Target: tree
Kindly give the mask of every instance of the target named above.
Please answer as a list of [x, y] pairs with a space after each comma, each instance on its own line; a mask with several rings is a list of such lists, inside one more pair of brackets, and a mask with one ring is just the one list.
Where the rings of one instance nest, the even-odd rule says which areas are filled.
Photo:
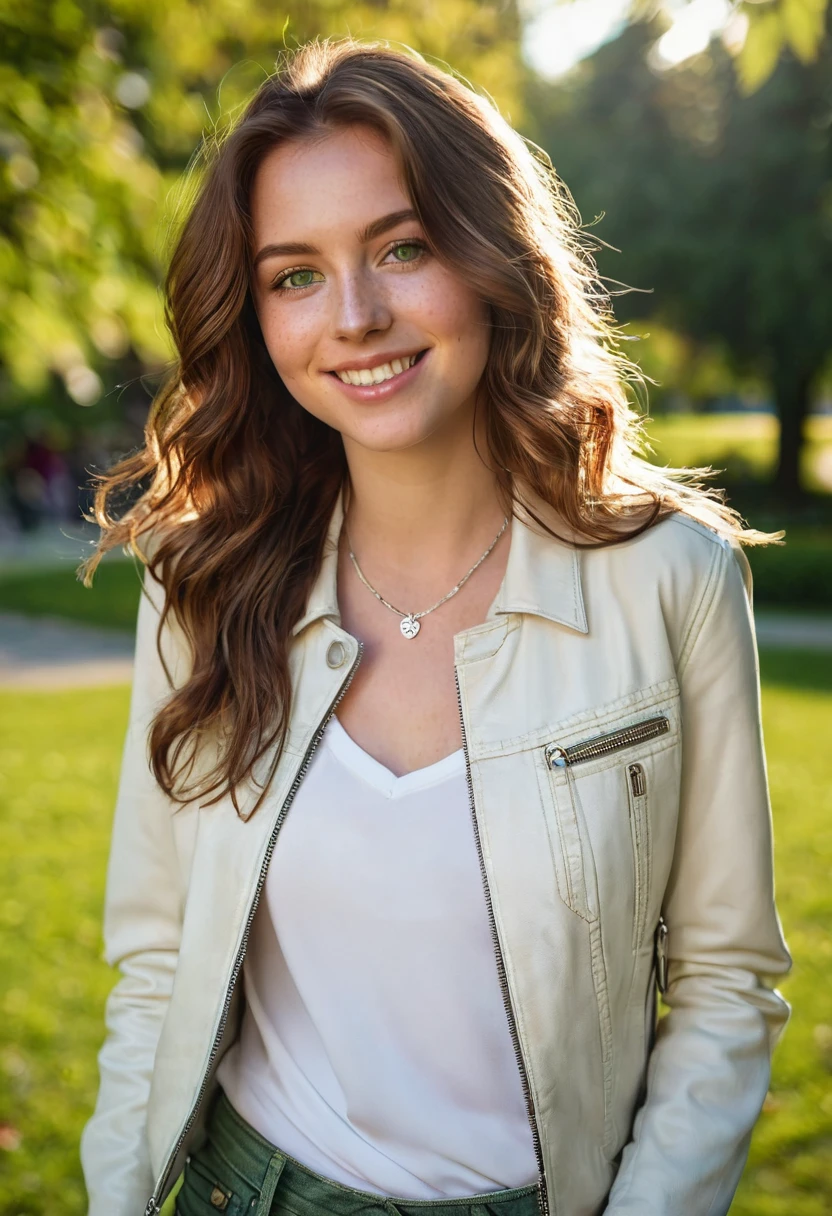
[[572, 88], [533, 85], [529, 95], [535, 138], [547, 149], [585, 218], [606, 214], [592, 232], [622, 253], [599, 252], [601, 271], [638, 289], [615, 301], [619, 320], [652, 317], [703, 341], [722, 340], [737, 370], [754, 370], [769, 378], [780, 420], [781, 438], [776, 484], [784, 496], [799, 495], [799, 462], [803, 422], [832, 346], [832, 128], [832, 39], [827, 35], [817, 60], [806, 64], [787, 51], [766, 84], [750, 95], [743, 95], [727, 51], [715, 40], [704, 54], [668, 73], [652, 69], [650, 51], [664, 29], [657, 20], [635, 23], [585, 63]]
[[[163, 324], [159, 289], [170, 239], [188, 192], [182, 192], [183, 174], [201, 140], [219, 134], [286, 49], [315, 36], [384, 37], [454, 66], [517, 116], [520, 96], [518, 17], [513, 0], [430, 0], [416, 6], [407, 0], [294, 0], [287, 5], [263, 0], [117, 0], [95, 5], [77, 0], [0, 0], [0, 154], [6, 162], [0, 180], [0, 404], [8, 435], [34, 405], [72, 433], [115, 425], [117, 444], [125, 408], [134, 407], [134, 428], [146, 411], [149, 395], [139, 378], [162, 367], [172, 353]], [[120, 381], [127, 381], [127, 392], [114, 391]]]
[[751, 93], [770, 78], [781, 56], [788, 51], [805, 65], [812, 62], [822, 54], [829, 0], [741, 0], [735, 11], [746, 24], [746, 30], [735, 52], [736, 66], [740, 88], [745, 93]]

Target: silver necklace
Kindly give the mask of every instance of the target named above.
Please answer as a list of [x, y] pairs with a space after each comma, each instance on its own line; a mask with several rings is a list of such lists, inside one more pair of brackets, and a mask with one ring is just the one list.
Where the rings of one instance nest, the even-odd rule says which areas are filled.
[[507, 528], [509, 520], [506, 515], [502, 526], [489, 546], [478, 560], [449, 592], [429, 608], [420, 612], [404, 612], [387, 601], [368, 581], [362, 572], [353, 551], [348, 530], [346, 534], [349, 548], [349, 556], [361, 581], [383, 605], [401, 617], [400, 630], [403, 636], [410, 640], [417, 636], [421, 627], [419, 619], [431, 613], [455, 595], [490, 554]]

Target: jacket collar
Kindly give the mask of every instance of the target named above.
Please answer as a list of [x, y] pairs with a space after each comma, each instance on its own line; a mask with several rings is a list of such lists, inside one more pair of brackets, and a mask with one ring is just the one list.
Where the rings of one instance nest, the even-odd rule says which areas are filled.
[[[580, 551], [566, 541], [557, 540], [541, 530], [528, 513], [523, 503], [518, 500], [511, 524], [510, 549], [503, 581], [488, 614], [490, 620], [500, 614], [521, 613], [536, 615], [583, 633], [588, 632], [581, 582]], [[306, 611], [292, 629], [292, 635], [296, 636], [315, 620], [326, 617], [341, 625], [337, 596], [337, 573], [338, 543], [344, 516], [343, 495], [339, 495], [331, 517], [320, 571], [308, 598]], [[534, 512], [561, 535], [567, 530], [542, 500], [528, 493], [526, 499]]]
[[[502, 613], [527, 613], [568, 626], [582, 633], [588, 632], [581, 581], [580, 550], [564, 540], [559, 540], [542, 530], [529, 514], [523, 502], [517, 500], [511, 526], [511, 541], [504, 579], [488, 615], [492, 617]], [[548, 505], [536, 496], [527, 493], [526, 500], [534, 513], [560, 536], [569, 531]]]
[[337, 599], [337, 576], [338, 544], [344, 516], [343, 491], [338, 496], [329, 524], [320, 571], [308, 597], [305, 612], [292, 629], [292, 636], [296, 636], [312, 622], [323, 617], [330, 617], [340, 626], [340, 612]]

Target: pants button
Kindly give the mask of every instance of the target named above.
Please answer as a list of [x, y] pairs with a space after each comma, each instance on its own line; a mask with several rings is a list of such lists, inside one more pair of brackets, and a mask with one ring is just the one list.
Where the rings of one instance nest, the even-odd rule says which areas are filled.
[[333, 669], [340, 668], [344, 663], [346, 659], [346, 650], [343, 644], [339, 641], [333, 641], [329, 646], [326, 653], [326, 661], [328, 666]]

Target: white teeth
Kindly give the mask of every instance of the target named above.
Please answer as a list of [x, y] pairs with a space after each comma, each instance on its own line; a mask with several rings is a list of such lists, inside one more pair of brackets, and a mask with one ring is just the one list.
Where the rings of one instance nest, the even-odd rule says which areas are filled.
[[357, 385], [367, 385], [378, 384], [390, 379], [411, 367], [416, 360], [416, 354], [400, 359], [396, 359], [371, 369], [350, 369], [336, 373], [342, 382]]
[[395, 374], [389, 364], [385, 364], [371, 370], [372, 382], [375, 384], [380, 383], [391, 377]]

